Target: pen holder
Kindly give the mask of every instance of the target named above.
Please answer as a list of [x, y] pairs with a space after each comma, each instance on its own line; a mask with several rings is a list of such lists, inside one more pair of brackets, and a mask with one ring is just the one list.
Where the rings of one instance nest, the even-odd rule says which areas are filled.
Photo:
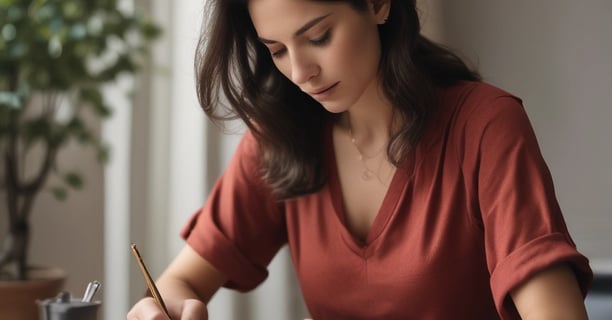
[[59, 301], [53, 298], [42, 301], [38, 301], [38, 304], [40, 312], [40, 320], [97, 320], [97, 314], [101, 303], [100, 301], [86, 302], [72, 298], [70, 301]]

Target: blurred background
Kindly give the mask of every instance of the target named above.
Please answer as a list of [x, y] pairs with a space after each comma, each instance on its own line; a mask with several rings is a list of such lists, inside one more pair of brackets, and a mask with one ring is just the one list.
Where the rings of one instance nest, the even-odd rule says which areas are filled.
[[[183, 245], [178, 233], [186, 219], [202, 205], [213, 182], [223, 170], [242, 132], [240, 123], [231, 124], [225, 133], [208, 122], [199, 108], [194, 87], [193, 58], [203, 16], [204, 1], [125, 0], [129, 4], [145, 8], [163, 28], [163, 35], [154, 43], [152, 60], [148, 68], [135, 78], [124, 79], [104, 88], [104, 93], [114, 110], [113, 116], [98, 127], [112, 148], [110, 162], [104, 168], [95, 161], [95, 155], [74, 145], [62, 151], [59, 156], [62, 166], [75, 166], [85, 173], [85, 188], [61, 203], [44, 194], [35, 204], [33, 216], [32, 263], [59, 266], [68, 272], [67, 289], [80, 296], [89, 280], [98, 279], [103, 283], [102, 295], [104, 319], [123, 319], [130, 306], [141, 297], [145, 289], [144, 281], [129, 251], [130, 242], [137, 244], [154, 277], [158, 276]], [[612, 272], [612, 132], [612, 100], [609, 93], [612, 88], [612, 18], [612, 2], [605, 0], [572, 1], [568, 0], [517, 0], [509, 2], [478, 0], [449, 1], [423, 0], [420, 5], [425, 34], [453, 48], [480, 70], [485, 80], [521, 97], [534, 126], [543, 153], [553, 175], [558, 198], [569, 228], [580, 251], [590, 258], [596, 270]], [[214, 297], [210, 307], [210, 319], [301, 319], [307, 316], [285, 248], [272, 262], [270, 279], [252, 293], [240, 294], [222, 290]]]

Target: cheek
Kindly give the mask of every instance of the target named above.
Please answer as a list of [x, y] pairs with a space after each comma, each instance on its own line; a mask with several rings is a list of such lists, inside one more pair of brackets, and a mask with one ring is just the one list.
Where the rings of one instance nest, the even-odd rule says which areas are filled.
[[354, 32], [346, 37], [339, 43], [336, 51], [332, 58], [337, 66], [341, 66], [342, 71], [346, 72], [358, 78], [367, 78], [371, 77], [377, 73], [380, 57], [380, 46], [377, 33], [373, 34], [370, 30], [364, 33]]

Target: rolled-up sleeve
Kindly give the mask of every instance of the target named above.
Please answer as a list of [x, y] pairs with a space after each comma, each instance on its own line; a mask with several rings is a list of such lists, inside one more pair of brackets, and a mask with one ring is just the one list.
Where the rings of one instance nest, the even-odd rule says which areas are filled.
[[229, 280], [224, 286], [242, 291], [251, 290], [265, 280], [268, 274], [267, 266], [275, 254], [286, 242], [286, 232], [282, 204], [274, 199], [270, 191], [260, 177], [260, 173], [256, 143], [252, 134], [247, 133], [242, 139], [227, 169], [215, 184], [204, 206], [192, 216], [181, 231], [181, 235], [193, 249], [216, 268], [227, 276]]
[[464, 136], [472, 138], [465, 142], [464, 167], [473, 174], [473, 183], [477, 191], [479, 222], [484, 234], [487, 265], [491, 275], [490, 284], [496, 307], [503, 319], [516, 318], [516, 310], [508, 294], [536, 273], [556, 264], [567, 263], [574, 271], [582, 291], [585, 296], [593, 276], [587, 258], [578, 252], [570, 236], [556, 198], [552, 178], [543, 158], [533, 130], [520, 100], [510, 95], [502, 95], [494, 97], [482, 97], [466, 122]]

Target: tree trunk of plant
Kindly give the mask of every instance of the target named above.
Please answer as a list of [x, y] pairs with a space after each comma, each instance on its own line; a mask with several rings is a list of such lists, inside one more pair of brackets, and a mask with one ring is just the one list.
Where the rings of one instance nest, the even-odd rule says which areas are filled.
[[10, 276], [16, 280], [25, 280], [27, 273], [27, 259], [29, 240], [30, 236], [28, 223], [24, 222], [10, 228], [9, 232], [2, 241], [4, 246], [0, 255], [0, 267], [3, 267], [12, 263], [14, 263], [14, 275]]
[[17, 280], [24, 280], [26, 276], [27, 262], [27, 255], [29, 240], [29, 225], [24, 210], [30, 210], [31, 206], [25, 207], [26, 201], [20, 201], [24, 196], [20, 189], [20, 185], [17, 173], [18, 168], [16, 162], [16, 142], [12, 138], [4, 155], [5, 173], [6, 202], [9, 221], [9, 227], [8, 232], [3, 240], [0, 255], [0, 269], [12, 263], [15, 264], [13, 277]]
[[6, 200], [9, 222], [9, 227], [8, 232], [3, 240], [0, 255], [0, 269], [12, 263], [15, 263], [14, 273], [13, 277], [17, 280], [21, 280], [25, 279], [27, 262], [27, 252], [29, 240], [29, 226], [27, 221], [19, 213], [19, 193], [14, 183], [9, 183], [12, 174], [7, 170], [11, 167], [8, 152], [5, 156], [6, 174]]
[[44, 157], [37, 173], [32, 180], [25, 182], [20, 179], [19, 174], [22, 168], [19, 167], [18, 146], [18, 141], [17, 134], [14, 132], [3, 155], [5, 175], [6, 201], [9, 221], [9, 228], [7, 236], [3, 240], [2, 247], [0, 253], [0, 271], [9, 264], [14, 263], [14, 278], [18, 280], [24, 280], [27, 275], [30, 232], [29, 219], [35, 197], [43, 187], [51, 168], [56, 155], [56, 149], [48, 146], [44, 153]]

